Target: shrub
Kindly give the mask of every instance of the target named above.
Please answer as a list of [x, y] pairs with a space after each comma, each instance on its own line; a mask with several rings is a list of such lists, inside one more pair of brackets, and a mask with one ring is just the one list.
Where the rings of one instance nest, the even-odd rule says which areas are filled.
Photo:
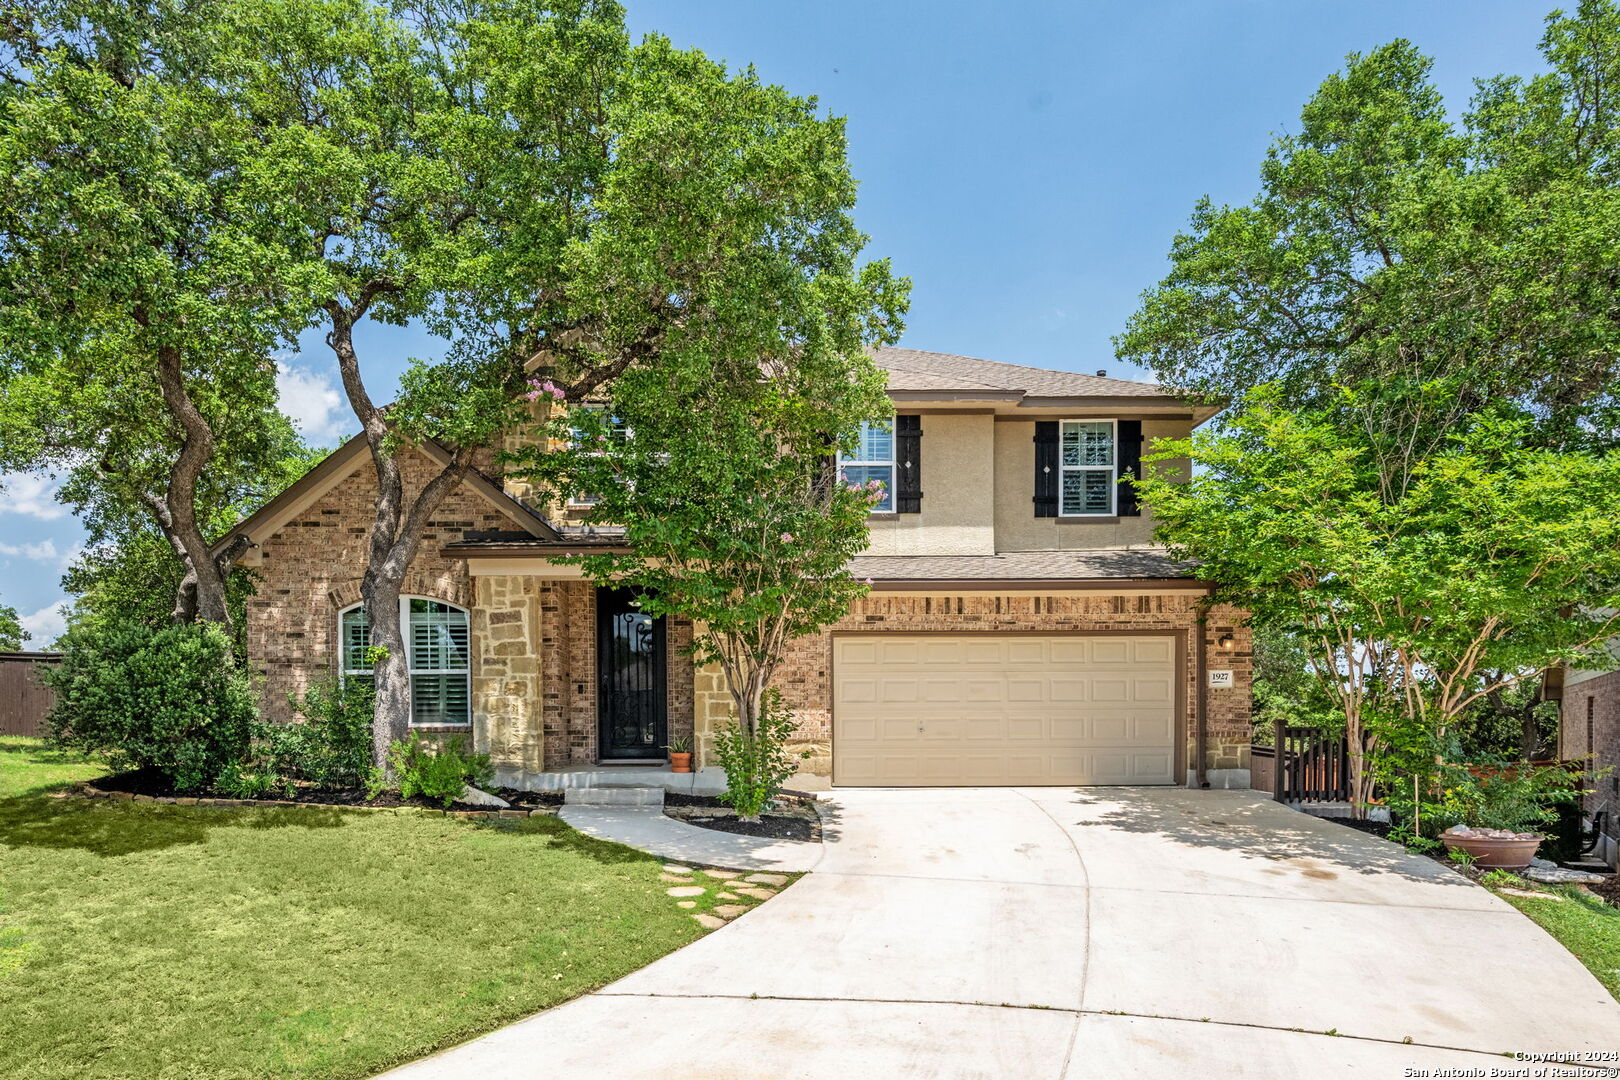
[[733, 807], [742, 820], [757, 820], [761, 812], [772, 803], [788, 779], [796, 772], [799, 759], [786, 750], [786, 743], [795, 731], [796, 725], [777, 691], [767, 690], [754, 734], [750, 734], [734, 719], [715, 734], [715, 746], [717, 757], [726, 774], [727, 791], [718, 798]]
[[369, 680], [351, 679], [345, 683], [334, 680], [312, 688], [301, 698], [293, 697], [290, 702], [303, 718], [301, 722], [286, 724], [261, 724], [258, 734], [268, 769], [287, 780], [302, 780], [325, 789], [355, 789], [365, 785], [371, 770], [371, 738], [374, 691]]
[[1556, 804], [1577, 799], [1581, 793], [1581, 774], [1559, 766], [1534, 766], [1527, 763], [1498, 762], [1485, 765], [1445, 765], [1441, 774], [1441, 790], [1433, 815], [1436, 828], [1440, 830], [1460, 823], [1469, 827], [1516, 831], [1538, 831], [1557, 819]]
[[246, 755], [257, 713], [250, 681], [234, 659], [230, 637], [214, 623], [153, 629], [139, 625], [87, 624], [73, 627], [62, 639], [63, 660], [43, 675], [57, 696], [46, 722], [51, 739], [59, 746], [106, 755], [114, 769], [149, 768], [163, 775], [177, 792], [208, 791], [228, 766]]
[[459, 798], [465, 785], [482, 786], [494, 777], [489, 755], [469, 752], [462, 738], [452, 739], [437, 747], [422, 739], [420, 733], [413, 731], [407, 739], [395, 741], [390, 748], [388, 756], [391, 769], [397, 777], [401, 796], [407, 799], [417, 795], [442, 802], [446, 808]]

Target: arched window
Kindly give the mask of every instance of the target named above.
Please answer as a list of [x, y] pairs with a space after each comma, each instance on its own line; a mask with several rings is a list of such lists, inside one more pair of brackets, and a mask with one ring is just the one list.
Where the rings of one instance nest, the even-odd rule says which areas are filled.
[[[470, 724], [470, 646], [468, 613], [463, 608], [421, 597], [401, 597], [399, 618], [409, 653], [412, 726], [466, 726]], [[372, 678], [372, 666], [366, 655], [372, 640], [363, 605], [344, 610], [340, 616], [342, 678]]]

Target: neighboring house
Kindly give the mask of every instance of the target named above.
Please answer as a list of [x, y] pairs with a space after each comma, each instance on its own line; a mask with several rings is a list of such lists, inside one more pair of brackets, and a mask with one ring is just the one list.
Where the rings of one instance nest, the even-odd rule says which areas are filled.
[[[870, 549], [850, 567], [874, 589], [829, 631], [793, 642], [776, 681], [799, 721], [799, 748], [811, 753], [796, 785], [1178, 784], [1248, 785], [1249, 637], [1232, 609], [1215, 608], [1200, 627], [1197, 604], [1209, 589], [1151, 545], [1153, 525], [1121, 478], [1138, 475], [1144, 443], [1185, 434], [1216, 411], [1177, 400], [1153, 385], [905, 349], [880, 349], [897, 415], [892, 431], [865, 430], [857, 453], [840, 463], [850, 480], [883, 479], [892, 497], [872, 515]], [[718, 669], [696, 669], [682, 654], [691, 625], [643, 616], [627, 592], [597, 589], [555, 556], [620, 544], [612, 529], [585, 525], [589, 507], [535, 508], [529, 488], [479, 473], [449, 497], [430, 523], [404, 588], [401, 614], [412, 649], [413, 724], [424, 731], [465, 733], [492, 755], [501, 783], [534, 788], [601, 781], [600, 769], [626, 763], [663, 763], [671, 735], [694, 734], [705, 765], [708, 736], [729, 714], [730, 700]], [[366, 630], [359, 605], [375, 479], [363, 439], [357, 437], [236, 529], [255, 543], [243, 560], [261, 577], [247, 626], [250, 662], [264, 676], [267, 712], [286, 716], [288, 695], [337, 672], [363, 673]], [[420, 485], [444, 455], [430, 445], [410, 452], [408, 483]]]
[[[1590, 758], [1595, 769], [1609, 772], [1594, 783], [1592, 793], [1585, 797], [1584, 810], [1589, 819], [1601, 824], [1602, 832], [1596, 854], [1610, 866], [1620, 861], [1620, 780], [1620, 670], [1600, 671], [1564, 668], [1555, 684], [1561, 683], [1557, 756], [1562, 760]], [[1620, 656], [1620, 639], [1611, 639], [1607, 648]]]

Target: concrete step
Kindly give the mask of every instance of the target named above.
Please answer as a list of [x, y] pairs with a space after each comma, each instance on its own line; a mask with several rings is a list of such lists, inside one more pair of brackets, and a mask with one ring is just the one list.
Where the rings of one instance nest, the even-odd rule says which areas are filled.
[[564, 789], [564, 803], [572, 805], [621, 806], [663, 806], [665, 791], [663, 787], [613, 785], [598, 785], [587, 787], [569, 787]]

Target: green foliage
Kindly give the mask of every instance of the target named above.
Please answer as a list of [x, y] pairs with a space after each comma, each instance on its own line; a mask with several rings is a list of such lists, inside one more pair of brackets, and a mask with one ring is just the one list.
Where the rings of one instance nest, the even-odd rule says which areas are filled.
[[[1416, 761], [1443, 748], [1459, 715], [1489, 694], [1566, 660], [1595, 664], [1586, 651], [1615, 630], [1614, 606], [1620, 602], [1620, 454], [1526, 449], [1526, 422], [1518, 417], [1482, 416], [1412, 468], [1403, 492], [1385, 491], [1371, 441], [1333, 410], [1294, 414], [1280, 407], [1275, 390], [1257, 391], [1226, 431], [1158, 445], [1149, 463], [1189, 456], [1197, 468], [1189, 479], [1152, 468], [1140, 491], [1158, 521], [1158, 535], [1177, 555], [1199, 561], [1201, 575], [1219, 584], [1219, 598], [1249, 609], [1260, 624], [1287, 629], [1303, 647], [1308, 668], [1345, 723], [1354, 759], [1387, 751]], [[1346, 394], [1344, 409], [1356, 408], [1356, 395]]]
[[16, 610], [11, 606], [0, 605], [0, 651], [17, 651], [22, 649], [24, 643], [32, 637], [22, 626]]
[[373, 691], [368, 679], [350, 679], [343, 683], [335, 679], [309, 689], [302, 698], [291, 702], [304, 719], [290, 724], [262, 723], [258, 732], [267, 766], [275, 775], [289, 781], [302, 781], [323, 789], [359, 789], [365, 785], [371, 773]]
[[408, 798], [419, 796], [440, 801], [446, 808], [459, 798], [466, 785], [481, 786], [489, 783], [494, 777], [489, 755], [470, 752], [461, 738], [450, 739], [437, 746], [423, 739], [420, 733], [413, 731], [407, 739], [396, 741], [390, 748], [388, 757], [391, 770], [397, 778], [401, 797]]
[[1447, 764], [1442, 768], [1434, 822], [1437, 833], [1457, 823], [1470, 827], [1517, 831], [1538, 831], [1557, 819], [1556, 805], [1581, 798], [1581, 775], [1558, 765], [1538, 767], [1504, 761], [1466, 765]]
[[689, 735], [678, 735], [672, 737], [669, 744], [664, 748], [673, 754], [689, 754], [693, 752], [693, 738]]
[[63, 660], [43, 673], [43, 680], [54, 689], [57, 699], [47, 719], [52, 740], [60, 746], [107, 755], [114, 768], [149, 768], [163, 775], [178, 792], [208, 791], [229, 766], [245, 758], [256, 716], [255, 696], [247, 678], [235, 661], [229, 636], [214, 624], [152, 628], [137, 626], [85, 626], [71, 628], [61, 641]]
[[273, 773], [257, 769], [243, 763], [234, 761], [226, 764], [214, 782], [213, 790], [224, 797], [251, 800], [261, 799], [277, 786], [279, 778]]
[[1477, 861], [1478, 856], [1461, 849], [1452, 849], [1448, 851], [1448, 858], [1453, 862], [1465, 869], [1470, 868]]
[[1409, 463], [1429, 456], [1465, 418], [1496, 401], [1515, 400], [1539, 416], [1537, 438], [1560, 446], [1612, 441], [1620, 432], [1615, 358], [1620, 355], [1620, 298], [1607, 269], [1620, 261], [1620, 173], [1615, 170], [1620, 122], [1620, 11], [1611, 0], [1583, 0], [1573, 13], [1553, 12], [1541, 46], [1549, 71], [1528, 80], [1503, 76], [1481, 80], [1461, 125], [1453, 122], [1431, 77], [1431, 62], [1404, 39], [1350, 57], [1303, 108], [1296, 133], [1276, 139], [1261, 166], [1261, 191], [1245, 206], [1198, 202], [1188, 230], [1173, 240], [1170, 273], [1148, 293], [1116, 344], [1122, 358], [1151, 367], [1162, 380], [1209, 400], [1224, 400], [1268, 383], [1280, 383], [1286, 399], [1309, 409], [1330, 404], [1339, 386], [1379, 389], [1361, 400], [1355, 418], [1377, 450], [1383, 474], [1397, 489]]
[[785, 784], [796, 772], [799, 758], [787, 751], [786, 744], [797, 728], [792, 716], [784, 706], [778, 691], [772, 689], [765, 692], [760, 713], [752, 732], [735, 718], [715, 732], [714, 743], [718, 762], [725, 771], [728, 790], [718, 798], [733, 807], [742, 820], [756, 820], [762, 811], [770, 806]]

